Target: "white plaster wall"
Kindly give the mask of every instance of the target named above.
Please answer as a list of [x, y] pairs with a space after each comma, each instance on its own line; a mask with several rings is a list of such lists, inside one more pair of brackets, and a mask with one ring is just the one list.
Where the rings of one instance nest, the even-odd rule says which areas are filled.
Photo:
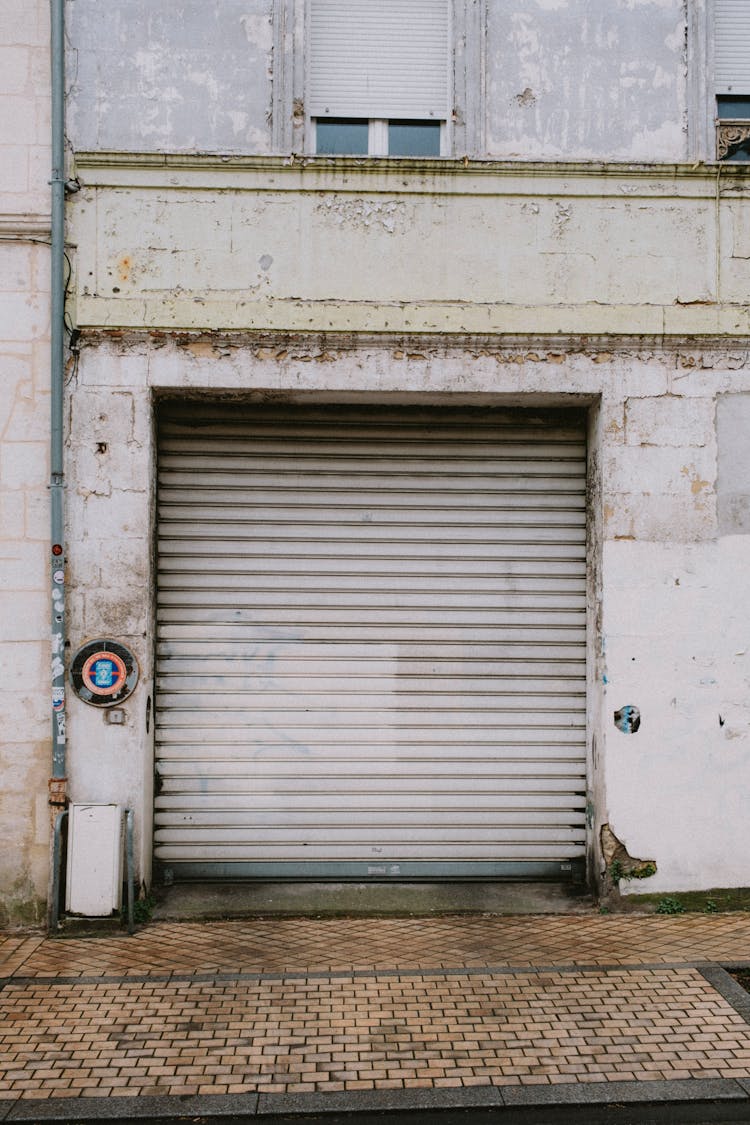
[[49, 193], [50, 161], [49, 146], [50, 118], [49, 5], [41, 0], [29, 0], [22, 4], [8, 0], [0, 0], [0, 217], [14, 215], [39, 216], [49, 213]]
[[678, 161], [687, 160], [687, 119], [686, 4], [681, 0], [535, 0], [490, 0], [487, 10], [487, 155], [523, 159], [568, 159]]
[[[658, 873], [648, 880], [620, 884], [625, 893], [692, 890], [749, 885], [749, 835], [746, 796], [750, 782], [750, 647], [748, 643], [750, 538], [734, 536], [699, 544], [618, 541], [608, 543], [604, 555], [606, 703], [604, 713], [606, 740], [606, 791], [610, 827], [633, 856], [657, 861]], [[642, 722], [637, 735], [623, 735], [613, 725], [613, 711], [629, 703], [640, 707]]]
[[[744, 799], [750, 780], [750, 649], [747, 626], [750, 615], [750, 538], [741, 518], [717, 520], [717, 510], [737, 499], [737, 475], [744, 488], [750, 459], [750, 437], [716, 426], [717, 402], [746, 416], [750, 376], [743, 356], [709, 353], [687, 358], [670, 373], [667, 395], [626, 399], [618, 409], [604, 471], [604, 516], [607, 535], [603, 553], [602, 674], [604, 689], [605, 786], [610, 827], [633, 856], [657, 861], [657, 874], [648, 880], [621, 883], [625, 894], [747, 886], [750, 835]], [[636, 734], [623, 734], [613, 726], [614, 711], [628, 704], [639, 707], [642, 725]], [[722, 458], [730, 458], [735, 472], [723, 481], [718, 469]]]
[[0, 663], [3, 669], [0, 691], [0, 926], [36, 922], [42, 917], [47, 884], [49, 814], [46, 787], [51, 765], [50, 668], [47, 564], [49, 544], [48, 483], [49, 409], [49, 214], [49, 80], [49, 10], [45, 0], [19, 5], [11, 0], [0, 0], [0, 575]]
[[742, 171], [723, 171], [720, 185], [707, 169], [659, 170], [611, 166], [601, 171], [584, 166], [451, 165], [439, 170], [350, 161], [344, 170], [251, 159], [230, 164], [197, 159], [188, 166], [156, 168], [127, 160], [81, 158], [76, 169], [84, 186], [71, 208], [71, 233], [78, 245], [77, 316], [81, 326], [153, 326], [179, 328], [548, 334], [691, 335], [705, 333], [745, 337], [750, 331], [750, 262], [745, 229], [750, 208], [750, 188]]
[[171, 0], [67, 0], [66, 9], [70, 92], [67, 128], [73, 149], [269, 153], [271, 144], [270, 117], [273, 64], [272, 0], [188, 0], [179, 4]]
[[107, 723], [107, 711], [82, 703], [72, 691], [68, 693], [69, 791], [72, 802], [117, 803], [134, 811], [138, 879], [148, 881], [150, 869], [150, 829], [152, 782], [152, 727], [147, 718], [148, 700], [152, 693], [151, 577], [153, 461], [150, 393], [147, 384], [147, 357], [139, 356], [114, 361], [108, 357], [91, 371], [89, 362], [82, 363], [77, 384], [69, 399], [68, 477], [66, 495], [67, 540], [69, 544], [68, 633], [72, 652], [96, 637], [111, 637], [131, 648], [139, 664], [139, 680], [134, 694], [120, 705], [126, 719], [121, 726]]
[[[474, 5], [455, 3], [457, 40], [454, 58], [455, 154], [536, 159], [585, 157], [600, 160], [677, 161], [687, 159], [686, 3], [682, 0], [490, 0]], [[72, 76], [70, 134], [74, 148], [159, 152], [163, 150], [240, 153], [305, 151], [309, 146], [299, 132], [304, 113], [306, 52], [304, 0], [112, 0], [68, 0], [69, 69]]]
[[[72, 616], [79, 640], [99, 630], [117, 629], [135, 647], [144, 672], [143, 685], [128, 704], [126, 726], [106, 729], [101, 714], [74, 702], [70, 712], [72, 798], [134, 803], [145, 863], [151, 810], [150, 774], [152, 739], [144, 724], [145, 697], [150, 688], [152, 642], [150, 394], [267, 394], [338, 400], [592, 404], [592, 526], [602, 553], [592, 560], [590, 741], [592, 844], [606, 822], [634, 855], [657, 861], [657, 875], [625, 891], [659, 891], [750, 885], [750, 834], [742, 795], [750, 782], [750, 715], [746, 643], [748, 536], [716, 536], [717, 449], [714, 419], [716, 395], [750, 390], [750, 357], [746, 351], [684, 352], [669, 349], [600, 351], [501, 348], [487, 340], [462, 347], [425, 343], [336, 345], [331, 338], [251, 344], [240, 338], [100, 338], [94, 334], [83, 350], [71, 429], [74, 501], [69, 507], [73, 573]], [[625, 736], [613, 726], [613, 711], [627, 703], [640, 707], [643, 721], [637, 734]]]

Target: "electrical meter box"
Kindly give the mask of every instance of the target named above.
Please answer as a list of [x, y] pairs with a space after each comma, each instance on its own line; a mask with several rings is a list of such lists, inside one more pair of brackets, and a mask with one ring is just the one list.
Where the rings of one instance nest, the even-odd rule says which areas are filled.
[[124, 840], [124, 822], [122, 806], [114, 804], [91, 804], [73, 803], [69, 808], [66, 909], [70, 913], [91, 917], [108, 916], [121, 908]]

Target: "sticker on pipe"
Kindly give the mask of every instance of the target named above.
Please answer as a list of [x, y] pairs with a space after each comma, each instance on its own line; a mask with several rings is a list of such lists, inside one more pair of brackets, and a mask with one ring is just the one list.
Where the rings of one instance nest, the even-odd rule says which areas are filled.
[[81, 700], [93, 706], [104, 707], [111, 706], [128, 698], [135, 688], [138, 678], [138, 667], [135, 655], [125, 646], [110, 639], [100, 639], [89, 642], [81, 647], [74, 656], [71, 668], [71, 679], [76, 693]]

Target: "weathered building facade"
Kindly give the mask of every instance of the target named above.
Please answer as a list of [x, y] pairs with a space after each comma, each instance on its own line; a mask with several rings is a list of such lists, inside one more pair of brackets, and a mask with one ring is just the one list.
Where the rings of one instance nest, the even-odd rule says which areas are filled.
[[[744, 74], [733, 75], [731, 46], [750, 30], [741, 0], [528, 0], [383, 0], [217, 0], [211, 3], [67, 3], [69, 177], [70, 324], [74, 329], [66, 412], [67, 604], [71, 652], [93, 638], [112, 638], [134, 650], [141, 676], [118, 721], [67, 693], [67, 767], [71, 800], [120, 804], [134, 810], [139, 880], [204, 876], [385, 879], [587, 875], [596, 884], [615, 855], [649, 860], [624, 892], [750, 886], [744, 789], [750, 777], [748, 688], [750, 189], [742, 157]], [[33, 828], [18, 823], [17, 860], [29, 870]], [[33, 752], [34, 778], [45, 770], [42, 744]]]

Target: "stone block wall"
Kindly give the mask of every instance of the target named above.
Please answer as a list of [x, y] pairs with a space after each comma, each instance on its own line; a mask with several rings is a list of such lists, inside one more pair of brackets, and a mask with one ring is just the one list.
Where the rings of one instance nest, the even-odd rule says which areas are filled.
[[0, 0], [0, 570], [0, 662], [4, 671], [0, 687], [0, 777], [0, 925], [29, 924], [42, 918], [47, 886], [49, 822], [45, 784], [50, 772], [50, 661], [47, 562], [49, 545], [49, 185], [49, 6], [42, 0], [24, 4]]

